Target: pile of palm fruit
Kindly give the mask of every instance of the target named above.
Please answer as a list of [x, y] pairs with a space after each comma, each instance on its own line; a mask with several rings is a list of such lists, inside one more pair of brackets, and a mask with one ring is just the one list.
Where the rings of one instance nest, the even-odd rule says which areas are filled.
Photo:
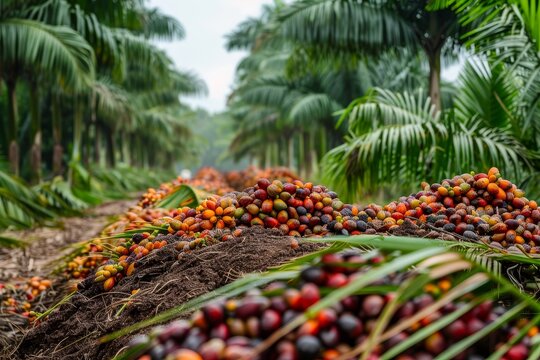
[[[411, 276], [411, 271], [393, 272], [376, 282], [376, 286], [359, 294], [350, 295], [299, 318], [308, 309], [338, 289], [362, 277], [368, 272], [393, 259], [389, 256], [378, 255], [369, 257], [359, 252], [341, 252], [322, 255], [315, 263], [304, 267], [299, 276], [287, 282], [275, 282], [260, 290], [250, 290], [238, 299], [221, 300], [207, 305], [193, 314], [190, 320], [178, 320], [150, 331], [149, 335], [137, 335], [131, 342], [132, 355], [140, 360], [179, 359], [185, 360], [288, 359], [294, 360], [329, 359], [351, 359], [367, 352], [369, 360], [390, 359], [406, 360], [433, 359], [462, 340], [488, 327], [507, 312], [501, 305], [480, 299], [477, 294], [467, 293], [453, 301], [436, 304], [455, 287], [451, 276], [433, 279], [403, 301], [390, 304], [398, 295], [392, 292], [380, 292], [377, 288], [397, 288]], [[510, 347], [501, 354], [503, 360], [526, 360], [530, 354], [533, 344], [539, 340], [538, 328], [526, 318], [507, 323], [471, 344], [452, 359], [485, 359], [514, 337]], [[426, 336], [398, 349], [406, 340], [431, 327], [438, 327], [428, 332]], [[381, 329], [379, 325], [386, 307], [393, 309]], [[439, 326], [435, 323], [443, 317], [457, 315], [452, 321]], [[379, 334], [375, 343], [370, 344], [374, 332]]]
[[[106, 276], [97, 276], [96, 281], [105, 283], [104, 288], [108, 289], [128, 273], [129, 268], [134, 269], [137, 260], [154, 250], [164, 246], [163, 242], [174, 242], [177, 250], [189, 251], [216, 241], [225, 241], [241, 234], [243, 228], [255, 226], [279, 229], [282, 234], [295, 237], [308, 236], [323, 236], [329, 234], [355, 235], [393, 232], [402, 228], [415, 230], [411, 235], [426, 237], [464, 240], [482, 242], [495, 249], [533, 254], [540, 252], [540, 214], [536, 202], [528, 200], [515, 185], [501, 177], [497, 169], [493, 168], [486, 174], [465, 174], [432, 185], [424, 184], [424, 190], [408, 197], [404, 197], [383, 207], [373, 204], [363, 207], [342, 203], [334, 192], [322, 186], [295, 180], [291, 183], [276, 180], [260, 179], [255, 185], [240, 192], [229, 193], [223, 196], [212, 195], [195, 208], [184, 207], [170, 211], [164, 216], [145, 224], [153, 226], [154, 231], [134, 235], [132, 239], [119, 243], [113, 253], [113, 263], [120, 265], [115, 273], [105, 272]], [[176, 236], [165, 241], [157, 237], [161, 232]]]
[[540, 253], [540, 211], [536, 202], [526, 198], [524, 192], [507, 180], [503, 179], [496, 168], [491, 168], [488, 173], [465, 174], [430, 185], [424, 182], [422, 191], [408, 197], [404, 197], [383, 207], [371, 205], [364, 209], [371, 219], [379, 219], [383, 221], [383, 231], [399, 227], [406, 219], [433, 231], [428, 237], [438, 237], [442, 232], [463, 240], [482, 241], [494, 248], [534, 254]]
[[43, 295], [52, 285], [52, 281], [35, 276], [23, 281], [14, 281], [7, 283], [0, 283], [0, 313], [5, 314], [19, 314], [30, 319], [33, 317], [31, 311], [33, 303], [39, 300], [39, 297]]
[[150, 188], [140, 197], [138, 204], [139, 207], [144, 208], [150, 207], [154, 205], [164, 198], [176, 188], [183, 184], [185, 184], [208, 193], [222, 195], [233, 191], [234, 190], [225, 179], [224, 175], [216, 169], [209, 167], [202, 167], [195, 175], [192, 179], [187, 179], [180, 176], [168, 183], [161, 184], [158, 189]]
[[251, 186], [259, 180], [257, 179], [265, 178], [282, 181], [284, 183], [288, 182], [291, 183], [296, 180], [301, 180], [291, 169], [284, 167], [273, 167], [261, 169], [254, 166], [250, 166], [243, 170], [226, 172], [225, 176], [227, 181], [231, 187], [237, 190], [240, 190]]

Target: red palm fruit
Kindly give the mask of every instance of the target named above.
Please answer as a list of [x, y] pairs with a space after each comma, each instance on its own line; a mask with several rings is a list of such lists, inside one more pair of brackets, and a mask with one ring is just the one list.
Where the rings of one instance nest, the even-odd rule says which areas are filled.
[[211, 330], [210, 335], [211, 338], [216, 338], [224, 340], [228, 339], [230, 335], [229, 329], [225, 323], [219, 323], [221, 324], [214, 325]]
[[305, 283], [307, 284], [303, 285], [300, 291], [301, 299], [301, 304], [302, 309], [306, 309], [320, 300], [320, 294], [318, 286], [312, 283]]
[[338, 327], [344, 337], [351, 339], [356, 339], [362, 334], [363, 330], [363, 326], [358, 318], [349, 313], [344, 313], [339, 317], [337, 321]]
[[500, 173], [498, 169], [499, 168], [493, 167], [491, 168], [490, 168], [487, 175], [489, 176], [487, 177], [492, 176], [500, 177]]
[[495, 233], [506, 233], [508, 230], [508, 226], [504, 223], [497, 223], [493, 225], [490, 230]]
[[493, 183], [489, 183], [487, 186], [487, 192], [492, 195], [494, 196], [498, 194], [499, 192], [499, 188], [497, 184]]
[[250, 348], [246, 346], [233, 344], [233, 345], [228, 344], [223, 354], [221, 359], [226, 360], [252, 359], [256, 359], [253, 348]]
[[505, 357], [509, 360], [524, 360], [528, 358], [529, 354], [528, 348], [523, 344], [518, 344], [514, 346], [506, 353]]
[[467, 232], [467, 226], [468, 224], [464, 222], [460, 222], [456, 227], [454, 231], [455, 232], [458, 234], [463, 234], [466, 230]]
[[355, 312], [358, 310], [359, 302], [358, 297], [354, 296], [348, 296], [344, 298], [343, 298], [340, 303], [343, 307], [346, 310]]
[[174, 355], [174, 360], [203, 360], [203, 359], [199, 354], [192, 350], [186, 349], [181, 349], [177, 351], [176, 351]]
[[280, 231], [283, 235], [287, 235], [290, 231], [289, 227], [285, 224], [280, 224], [279, 227], [278, 227]]
[[298, 231], [294, 230], [290, 230], [292, 231], [289, 231], [288, 235], [290, 236], [297, 237], [301, 237], [301, 235]]
[[486, 324], [480, 320], [476, 318], [473, 318], [469, 320], [467, 324], [468, 336], [476, 333], [484, 328]]
[[287, 211], [290, 219], [298, 219], [299, 217], [298, 213], [297, 212], [296, 208], [295, 208], [291, 206], [289, 207], [288, 207]]
[[266, 309], [263, 313], [261, 320], [261, 330], [265, 333], [272, 333], [278, 329], [281, 325], [282, 321], [281, 318], [281, 314], [279, 313], [275, 310], [271, 309]]
[[202, 310], [205, 317], [208, 323], [213, 324], [218, 324], [224, 321], [224, 310], [222, 306], [218, 304], [208, 304]]
[[438, 332], [436, 332], [428, 337], [425, 341], [425, 347], [427, 351], [434, 355], [440, 354], [445, 348], [446, 344], [443, 336]]
[[305, 224], [302, 224], [298, 227], [297, 231], [302, 234], [306, 233], [305, 232], [308, 228], [309, 227]]
[[332, 360], [338, 358], [341, 354], [340, 352], [334, 349], [328, 349], [324, 351], [322, 355], [322, 360]]
[[203, 344], [201, 346], [198, 350], [198, 352], [204, 360], [220, 360], [223, 353], [226, 347], [226, 343], [221, 339], [215, 338], [211, 339]]
[[208, 327], [208, 323], [204, 314], [201, 309], [193, 314], [191, 320], [194, 327], [202, 329], [207, 329]]
[[283, 191], [284, 191], [292, 195], [296, 193], [297, 188], [296, 185], [289, 183], [285, 183], [283, 186]]
[[312, 200], [308, 198], [306, 198], [303, 203], [303, 207], [309, 212], [312, 212], [314, 208], [314, 205]]
[[381, 296], [377, 295], [370, 295], [365, 297], [362, 303], [362, 309], [365, 315], [369, 317], [374, 317], [379, 315], [383, 308], [385, 303], [384, 299]]
[[262, 219], [257, 217], [255, 218], [253, 218], [250, 223], [251, 226], [264, 226], [264, 223]]
[[266, 190], [269, 185], [271, 185], [271, 183], [268, 179], [264, 178], [258, 180], [257, 184], [259, 188], [259, 189]]
[[335, 310], [331, 308], [327, 308], [322, 310], [317, 314], [317, 315], [315, 319], [318, 321], [320, 329], [321, 328], [326, 328], [335, 324], [337, 320], [337, 315]]
[[517, 197], [512, 200], [512, 206], [517, 209], [522, 209], [526, 204], [525, 200], [522, 198], [517, 198]]
[[459, 340], [467, 336], [467, 327], [464, 322], [464, 321], [459, 319], [449, 324], [445, 329], [445, 331], [452, 340]]
[[306, 321], [302, 324], [298, 330], [298, 334], [299, 336], [306, 335], [317, 335], [319, 331], [319, 326], [317, 322], [317, 321], [311, 319]]
[[300, 224], [300, 222], [296, 219], [289, 219], [286, 223], [290, 230], [295, 230], [299, 228]]
[[279, 226], [279, 224], [278, 220], [272, 217], [268, 216], [266, 218], [265, 216], [264, 223], [265, 227], [270, 228], [275, 228]]
[[[264, 200], [261, 206], [261, 211], [266, 214], [267, 214], [271, 213], [273, 209], [274, 203], [272, 199], [268, 199]], [[249, 209], [248, 210], [249, 212]]]
[[449, 197], [445, 197], [443, 201], [443, 205], [447, 208], [451, 208], [455, 207], [453, 198]]
[[254, 191], [254, 195], [256, 199], [265, 200], [268, 198], [268, 195], [266, 191], [262, 189], [261, 189]]
[[301, 309], [301, 298], [300, 291], [296, 289], [287, 289], [283, 294], [286, 301], [292, 309], [299, 310]]
[[333, 288], [339, 288], [344, 286], [348, 283], [349, 279], [348, 278], [345, 274], [339, 273], [336, 273], [329, 275], [327, 282], [327, 286]]

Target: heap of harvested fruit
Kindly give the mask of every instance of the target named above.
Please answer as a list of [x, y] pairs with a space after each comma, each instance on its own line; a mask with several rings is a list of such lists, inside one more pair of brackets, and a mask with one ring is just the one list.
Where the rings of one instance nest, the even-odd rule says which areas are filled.
[[240, 190], [251, 186], [259, 180], [257, 179], [265, 178], [282, 181], [284, 183], [291, 183], [300, 179], [293, 171], [285, 167], [273, 167], [264, 169], [260, 169], [254, 166], [250, 166], [245, 169], [240, 171], [232, 171], [225, 174], [226, 178], [231, 187], [237, 190]]
[[[319, 263], [304, 269], [296, 281], [285, 283], [279, 282], [271, 284], [263, 291], [250, 291], [240, 299], [209, 304], [193, 315], [190, 321], [182, 320], [176, 321], [165, 327], [158, 327], [148, 335], [141, 335], [134, 338], [131, 345], [144, 348], [137, 356], [138, 360], [171, 359], [208, 360], [219, 359], [228, 360], [239, 359], [312, 359], [357, 358], [350, 352], [360, 345], [367, 346], [369, 335], [376, 330], [378, 319], [394, 294], [379, 295], [376, 291], [346, 297], [334, 305], [322, 309], [288, 333], [279, 337], [265, 349], [258, 347], [284, 326], [332, 291], [360, 277], [369, 269], [377, 266], [386, 260], [380, 255], [370, 259], [355, 252], [349, 253], [324, 255]], [[414, 317], [430, 306], [435, 308], [394, 334], [385, 338], [370, 351], [368, 359], [377, 360], [385, 353], [444, 316], [464, 310], [461, 317], [391, 357], [399, 360], [432, 359], [464, 338], [476, 333], [496, 320], [505, 313], [505, 309], [488, 301], [482, 301], [470, 310], [464, 307], [477, 297], [471, 293], [453, 302], [434, 307], [435, 302], [452, 288], [452, 280], [448, 278], [429, 284], [415, 296], [399, 305], [386, 326], [387, 330]], [[488, 356], [528, 324], [528, 320], [524, 319], [494, 331], [459, 354], [455, 359], [483, 358]], [[532, 325], [524, 338], [510, 347], [502, 359], [509, 360], [526, 360], [531, 350], [532, 338], [538, 336], [538, 328]], [[408, 273], [394, 273], [377, 282], [381, 286], [395, 286], [407, 279]]]
[[158, 189], [153, 188], [149, 188], [146, 193], [141, 196], [137, 205], [140, 207], [145, 208], [153, 205], [161, 200], [168, 194], [176, 187], [186, 182], [187, 180], [183, 178], [179, 176], [171, 182], [164, 183], [160, 185]]
[[472, 241], [482, 241], [496, 248], [533, 253], [540, 253], [540, 211], [536, 202], [525, 198], [525, 193], [509, 181], [502, 178], [497, 168], [491, 168], [488, 173], [465, 174], [431, 185], [423, 183], [424, 190], [408, 197], [404, 197], [383, 207], [372, 205], [363, 210], [369, 215], [369, 220], [376, 219], [382, 220], [384, 225], [383, 231], [395, 229], [408, 219], [433, 231], [432, 237], [440, 237], [441, 232]]
[[25, 281], [21, 281], [10, 283], [0, 283], [0, 313], [11, 313], [20, 314], [31, 319], [31, 313], [32, 303], [46, 291], [51, 288], [52, 284], [50, 280], [35, 276]]

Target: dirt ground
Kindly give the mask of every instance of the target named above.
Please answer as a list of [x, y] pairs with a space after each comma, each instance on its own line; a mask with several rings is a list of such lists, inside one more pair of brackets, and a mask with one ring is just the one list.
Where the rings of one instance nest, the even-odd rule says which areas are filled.
[[[113, 291], [104, 293], [94, 285], [78, 293], [67, 303], [58, 308], [47, 320], [31, 329], [21, 342], [16, 353], [9, 354], [12, 359], [111, 359], [125, 347], [131, 336], [127, 336], [106, 344], [101, 344], [96, 340], [104, 335], [152, 316], [161, 311], [180, 305], [188, 300], [220, 287], [248, 273], [263, 271], [270, 267], [281, 264], [292, 258], [317, 250], [321, 245], [310, 243], [300, 243], [300, 247], [292, 249], [290, 237], [281, 236], [277, 231], [253, 228], [240, 237], [196, 250], [190, 253], [184, 253], [179, 257], [180, 252], [175, 250], [173, 242], [178, 239], [172, 236], [164, 237], [170, 244], [142, 259], [135, 274], [120, 281]], [[130, 304], [118, 314], [119, 310], [134, 289], [140, 289]]]
[[124, 213], [129, 207], [135, 204], [136, 200], [123, 200], [105, 203], [89, 210], [81, 217], [72, 217], [61, 219], [58, 227], [42, 227], [26, 230], [6, 232], [5, 235], [24, 240], [29, 243], [28, 247], [17, 249], [0, 249], [0, 282], [21, 278], [35, 276], [44, 276], [51, 271], [50, 265], [52, 261], [59, 258], [67, 252], [66, 246], [70, 244], [93, 238], [98, 235], [109, 222], [113, 216]]

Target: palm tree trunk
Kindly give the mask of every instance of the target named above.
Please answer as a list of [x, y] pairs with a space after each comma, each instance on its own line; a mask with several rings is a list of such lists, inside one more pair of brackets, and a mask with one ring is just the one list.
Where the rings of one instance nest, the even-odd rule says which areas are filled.
[[429, 64], [429, 95], [437, 113], [442, 108], [441, 104], [440, 87], [440, 76], [441, 68], [440, 63], [441, 59], [441, 49], [444, 43], [445, 36], [442, 34], [438, 37], [435, 36], [442, 25], [441, 25], [436, 12], [430, 12], [429, 17], [429, 22], [430, 32], [434, 38], [430, 39], [424, 46], [424, 49], [427, 55]]
[[31, 120], [31, 132], [32, 144], [30, 153], [31, 175], [31, 182], [35, 184], [41, 182], [41, 164], [42, 134], [40, 113], [39, 108], [40, 103], [38, 87], [35, 82], [31, 82], [29, 91], [30, 95], [30, 103], [29, 101]]
[[59, 95], [53, 91], [51, 95], [51, 103], [52, 125], [53, 139], [54, 143], [53, 154], [53, 173], [56, 177], [62, 175], [62, 160], [63, 156], [62, 137], [62, 123], [60, 111], [60, 102]]
[[113, 168], [116, 167], [116, 155], [115, 136], [114, 131], [113, 129], [109, 129], [106, 134], [107, 150], [107, 165]]
[[94, 138], [93, 139], [93, 160], [95, 164], [99, 164], [101, 156], [100, 141], [100, 132], [99, 125], [97, 119], [97, 114], [96, 110], [97, 102], [96, 92], [92, 92], [91, 105], [91, 125], [93, 129]]
[[311, 135], [309, 132], [305, 132], [304, 135], [304, 158], [303, 160], [305, 164], [305, 178], [307, 179], [311, 178], [312, 173], [313, 169], [312, 164], [313, 166], [313, 152], [311, 148]]
[[122, 143], [122, 160], [127, 166], [131, 165], [131, 160], [129, 143], [128, 140], [127, 142], [128, 136], [125, 131], [122, 131], [120, 137], [121, 135]]
[[435, 111], [440, 111], [442, 107], [441, 103], [440, 84], [440, 76], [441, 68], [440, 63], [441, 49], [439, 48], [432, 52], [427, 52], [429, 64], [429, 94], [431, 101], [435, 108]]
[[8, 140], [8, 153], [11, 172], [17, 176], [19, 175], [19, 146], [17, 138], [18, 115], [18, 111], [16, 95], [16, 80], [13, 78], [6, 79], [8, 99], [8, 124], [7, 128]]
[[75, 96], [74, 112], [73, 135], [73, 145], [71, 161], [76, 163], [81, 161], [81, 153], [83, 121], [83, 109], [82, 98], [79, 96]]

